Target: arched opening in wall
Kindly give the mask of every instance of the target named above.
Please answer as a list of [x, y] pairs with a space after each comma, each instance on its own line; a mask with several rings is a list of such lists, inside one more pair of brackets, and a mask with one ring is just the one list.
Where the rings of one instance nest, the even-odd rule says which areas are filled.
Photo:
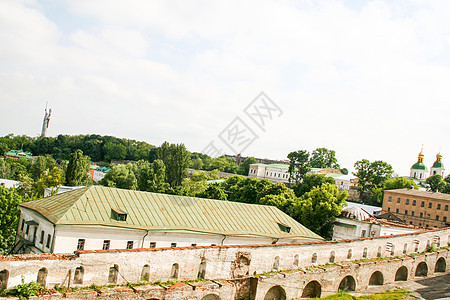
[[141, 281], [149, 281], [150, 277], [150, 266], [146, 264], [146, 265], [143, 266], [141, 274]]
[[232, 275], [233, 278], [239, 278], [244, 277], [249, 275], [249, 268], [250, 262], [249, 258], [243, 255], [239, 255], [235, 261], [233, 261], [231, 265]]
[[199, 268], [198, 274], [198, 278], [201, 279], [205, 279], [206, 271], [206, 259], [204, 258], [202, 258], [201, 261]]
[[335, 251], [331, 251], [329, 261], [329, 263], [334, 263], [335, 261]]
[[7, 289], [7, 287], [9, 276], [9, 271], [5, 269], [1, 271], [0, 272], [0, 289]]
[[76, 268], [74, 274], [74, 278], [73, 283], [76, 284], [83, 284], [84, 269], [85, 268], [81, 266]]
[[46, 282], [48, 271], [46, 268], [42, 268], [38, 271], [37, 278], [36, 282], [43, 287], [47, 286], [46, 285]]
[[293, 266], [298, 267], [299, 263], [299, 254], [296, 254], [295, 257], [294, 255]]
[[312, 255], [311, 262], [313, 264], [317, 263], [317, 253], [315, 253]]
[[346, 291], [344, 292], [351, 291], [355, 291], [356, 287], [356, 282], [353, 276], [349, 275], [345, 277], [344, 277], [340, 283], [338, 290], [339, 291]]
[[382, 248], [380, 245], [378, 248], [377, 257], [381, 257], [382, 253]]
[[362, 255], [363, 258], [367, 258], [368, 254], [368, 249], [366, 246], [363, 250], [363, 257]]
[[427, 240], [427, 244], [426, 251], [430, 251], [431, 249], [431, 241], [429, 240]]
[[371, 276], [369, 280], [369, 285], [383, 285], [384, 281], [384, 277], [382, 273], [379, 271], [375, 271]]
[[415, 249], [414, 247], [414, 252], [419, 252], [419, 241], [415, 240], [417, 241], [414, 241]]
[[418, 277], [426, 277], [428, 273], [428, 267], [426, 263], [424, 262], [420, 262], [417, 267], [416, 269], [415, 276]]
[[214, 294], [209, 294], [201, 298], [201, 300], [221, 300], [221, 299], [218, 295]]
[[405, 266], [401, 266], [397, 271], [395, 275], [395, 281], [407, 281], [408, 274], [408, 270]]
[[321, 295], [321, 286], [319, 282], [317, 281], [311, 281], [304, 287], [301, 298], [319, 298]]
[[117, 284], [118, 276], [119, 267], [116, 263], [115, 265], [109, 268], [108, 283], [111, 284]]
[[179, 265], [176, 263], [175, 262], [172, 266], [170, 277], [172, 279], [178, 279], [179, 269]]
[[406, 244], [405, 242], [403, 250], [403, 254], [407, 254], [408, 246], [407, 242]]
[[444, 258], [442, 257], [438, 259], [435, 266], [435, 272], [445, 272], [446, 270], [446, 262]]
[[348, 250], [347, 259], [351, 259], [352, 257], [352, 249], [350, 249]]
[[272, 270], [274, 271], [278, 271], [279, 270], [280, 258], [281, 257], [277, 256], [274, 258]]
[[286, 295], [285, 291], [281, 286], [277, 285], [278, 286], [273, 286], [273, 287], [269, 289], [264, 298], [264, 300], [284, 300], [286, 299]]

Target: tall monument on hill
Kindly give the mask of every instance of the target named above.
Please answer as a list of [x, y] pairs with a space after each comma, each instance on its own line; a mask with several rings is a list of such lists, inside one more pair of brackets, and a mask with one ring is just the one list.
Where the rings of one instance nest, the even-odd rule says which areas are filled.
[[43, 121], [42, 129], [41, 133], [41, 137], [45, 137], [46, 136], [47, 128], [48, 128], [51, 114], [51, 108], [47, 113], [47, 105], [46, 103], [45, 113]]

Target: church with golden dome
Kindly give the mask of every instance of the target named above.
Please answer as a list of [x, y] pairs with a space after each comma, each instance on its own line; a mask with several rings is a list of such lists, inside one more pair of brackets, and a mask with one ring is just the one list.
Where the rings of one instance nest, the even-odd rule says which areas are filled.
[[[410, 177], [416, 179], [420, 180], [424, 180], [427, 178], [428, 174], [428, 169], [426, 165], [424, 164], [423, 160], [424, 158], [423, 149], [422, 149], [418, 156], [418, 161], [414, 164], [412, 166], [410, 170]], [[429, 176], [436, 175], [441, 175], [443, 178], [445, 169], [443, 164], [442, 161], [442, 156], [439, 152], [436, 156], [436, 160], [430, 170]]]

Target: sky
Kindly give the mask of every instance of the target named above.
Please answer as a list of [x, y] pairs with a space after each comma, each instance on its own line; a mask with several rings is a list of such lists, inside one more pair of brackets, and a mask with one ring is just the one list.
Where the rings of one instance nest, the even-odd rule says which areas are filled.
[[214, 155], [226, 153], [285, 160], [288, 152], [323, 147], [334, 150], [341, 166], [352, 170], [355, 162], [362, 159], [387, 161], [399, 175], [407, 175], [423, 145], [426, 165], [431, 166], [440, 150], [445, 164], [450, 169], [449, 109], [450, 89], [450, 0], [365, 1], [353, 0], [315, 1], [229, 0], [225, 1], [73, 0], [0, 0], [0, 137], [8, 134], [40, 136], [46, 101], [52, 112], [47, 136], [97, 134], [145, 141], [156, 146], [164, 142], [184, 143], [189, 150]]

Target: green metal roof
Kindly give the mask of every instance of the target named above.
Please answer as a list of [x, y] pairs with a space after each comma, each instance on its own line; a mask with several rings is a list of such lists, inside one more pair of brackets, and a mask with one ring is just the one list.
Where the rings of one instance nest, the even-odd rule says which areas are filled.
[[421, 162], [418, 162], [414, 164], [411, 168], [411, 169], [422, 170], [427, 170], [427, 168], [425, 164]]
[[32, 159], [32, 153], [27, 151], [19, 150], [11, 150], [7, 152], [6, 151], [5, 156], [9, 156], [21, 158]]
[[[98, 186], [91, 186], [21, 204], [19, 206], [39, 213], [53, 224], [85, 226], [108, 226], [134, 229], [176, 231], [192, 231], [219, 234], [253, 236], [264, 236], [274, 238], [308, 238], [316, 240], [323, 239], [275, 207], [269, 206], [208, 199], [127, 190]], [[111, 209], [123, 211], [127, 213], [126, 221], [117, 221], [112, 218]], [[291, 227], [290, 233], [283, 232], [278, 224]]]
[[438, 161], [435, 161], [432, 167], [435, 168], [444, 168], [442, 161], [436, 160]]

